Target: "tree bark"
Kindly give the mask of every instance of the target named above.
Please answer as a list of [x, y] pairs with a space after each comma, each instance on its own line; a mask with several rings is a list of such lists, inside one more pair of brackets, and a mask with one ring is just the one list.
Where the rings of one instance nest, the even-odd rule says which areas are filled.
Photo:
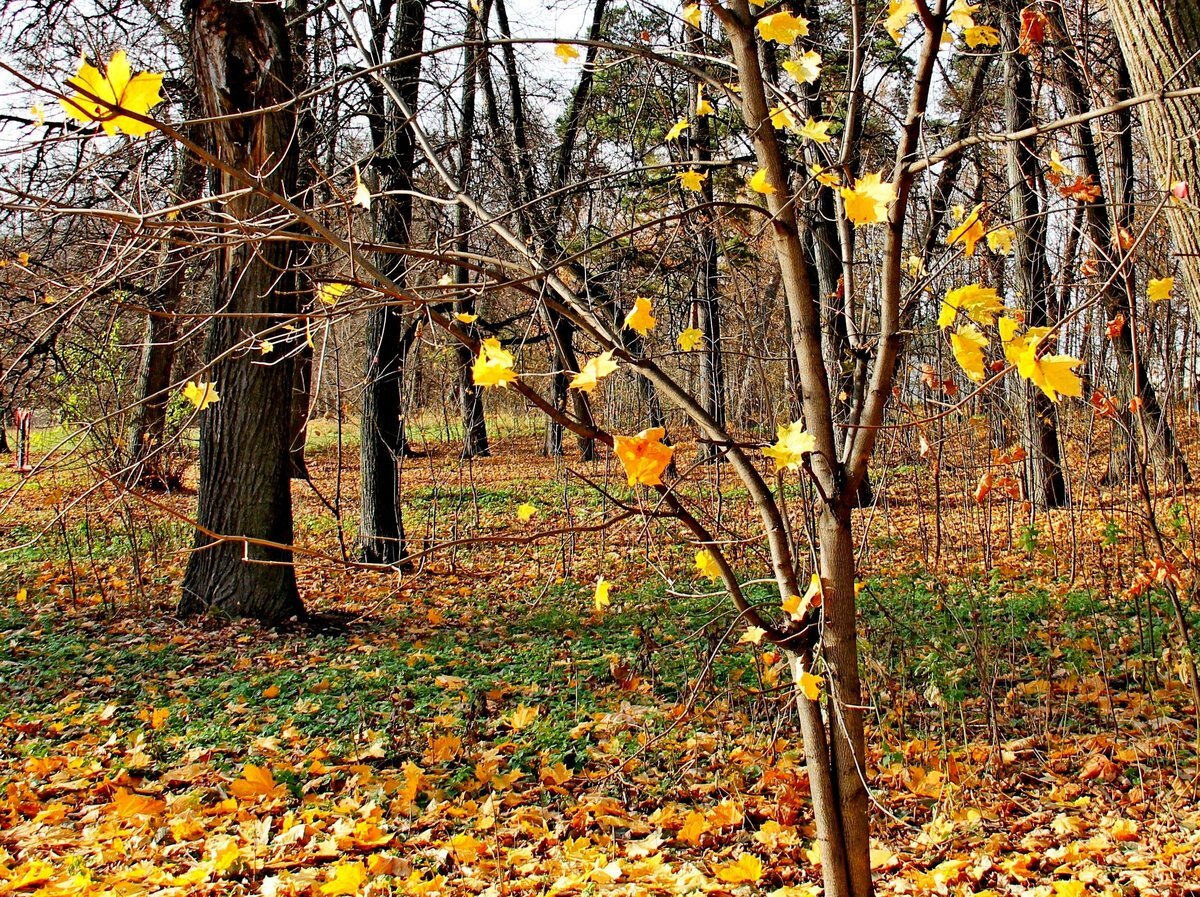
[[[1040, 170], [1034, 139], [1027, 138], [1007, 143], [1007, 162], [1010, 214], [1015, 235], [1014, 249], [1017, 284], [1028, 305], [1027, 326], [1038, 327], [1050, 324], [1051, 279], [1046, 254], [1046, 225], [1036, 187]], [[1038, 507], [1061, 507], [1067, 503], [1066, 484], [1061, 465], [1061, 455], [1054, 403], [1039, 389], [1031, 384], [1022, 384], [1027, 400], [1024, 412], [1026, 435], [1025, 487], [1028, 499]], [[1019, 40], [1019, 9], [1010, 1], [1004, 8], [1001, 27], [1005, 56], [1005, 100], [1006, 126], [1011, 131], [1023, 130], [1033, 125], [1032, 71], [1029, 57], [1017, 51]]]
[[[293, 364], [286, 358], [263, 364], [251, 352], [258, 333], [297, 314], [292, 244], [284, 240], [258, 241], [232, 233], [217, 254], [214, 281], [215, 315], [209, 327], [207, 358], [219, 401], [201, 412], [200, 475], [195, 549], [189, 557], [178, 609], [183, 616], [208, 611], [275, 621], [303, 615], [290, 548], [293, 536], [290, 487], [289, 434]], [[255, 183], [288, 196], [294, 192], [297, 158], [290, 41], [283, 10], [275, 5], [238, 3], [233, 0], [194, 0], [188, 8], [196, 86], [214, 154], [238, 174], [215, 172], [218, 190], [223, 194], [238, 191], [221, 209], [233, 221], [248, 221], [278, 211], [268, 199], [244, 186]]]
[[[385, 302], [368, 311], [366, 329], [366, 365], [360, 428], [361, 498], [359, 548], [364, 562], [397, 565], [406, 555], [399, 491], [398, 463], [406, 451], [403, 417], [402, 372], [418, 326], [414, 320], [406, 326], [399, 308]], [[411, 194], [416, 145], [411, 131], [395, 112], [381, 85], [371, 80], [369, 123], [375, 148], [369, 165], [381, 192], [372, 205], [376, 240], [390, 247], [406, 247], [411, 237], [413, 203]], [[392, 57], [409, 60], [386, 70], [395, 90], [414, 108], [418, 99], [425, 12], [425, 0], [383, 0], [376, 9], [371, 49], [377, 63], [383, 60], [390, 40]], [[382, 251], [375, 262], [398, 286], [405, 284], [407, 263], [403, 255]]]
[[[709, 115], [696, 115], [690, 129], [690, 157], [697, 169], [709, 175], [703, 182], [700, 195], [701, 205], [695, 212], [697, 260], [693, 291], [696, 304], [698, 329], [704, 334], [700, 361], [700, 403], [717, 424], [723, 428], [726, 423], [726, 382], [721, 343], [721, 317], [718, 275], [718, 248], [715, 230], [715, 214], [713, 177], [707, 165], [712, 159]], [[698, 453], [700, 459], [707, 464], [725, 460], [725, 453], [720, 446], [701, 441]], [[701, 30], [688, 25], [689, 50], [702, 60], [704, 52], [704, 36]], [[700, 98], [701, 82], [694, 79], [690, 108], [696, 109]]]
[[[1124, 425], [1134, 424], [1140, 434], [1144, 448], [1159, 473], [1169, 479], [1187, 480], [1189, 476], [1186, 460], [1177, 446], [1173, 431], [1160, 405], [1143, 359], [1134, 342], [1135, 277], [1132, 262], [1117, 267], [1111, 261], [1122, 253], [1109, 216], [1109, 207], [1103, 194], [1094, 201], [1083, 204], [1086, 227], [1100, 263], [1100, 278], [1104, 285], [1100, 297], [1109, 320], [1123, 319], [1126, 325], [1110, 340], [1117, 360], [1118, 394], [1122, 408], [1128, 408], [1130, 399], [1140, 399], [1140, 412], [1128, 415]], [[1068, 115], [1081, 116], [1091, 108], [1084, 78], [1085, 72], [1074, 43], [1067, 36], [1060, 46], [1062, 64], [1060, 68]], [[1075, 129], [1084, 175], [1101, 188], [1105, 183], [1091, 123], [1083, 120]], [[1118, 122], [1119, 131], [1116, 136], [1118, 168], [1132, 167], [1132, 148], [1121, 145], [1130, 139], [1128, 122]], [[1127, 229], [1132, 227], [1132, 203], [1122, 196], [1113, 209], [1125, 215], [1116, 222]], [[1129, 451], [1118, 451], [1113, 454], [1108, 476], [1112, 480], [1122, 467], [1128, 472]], [[1132, 170], [1120, 170], [1117, 174], [1118, 189], [1132, 190]], [[1059, 34], [1068, 35], [1060, 7], [1052, 11]], [[1114, 427], [1114, 440], [1128, 442], [1117, 435], [1123, 428]]]
[[[458, 182], [464, 191], [469, 190], [474, 167], [474, 148], [476, 132], [476, 98], [480, 67], [486, 58], [478, 38], [486, 30], [491, 6], [490, 0], [484, 0], [477, 15], [474, 6], [468, 6], [464, 53], [464, 72], [459, 137]], [[487, 457], [490, 452], [483, 398], [483, 389], [474, 383], [472, 371], [474, 356], [469, 347], [457, 342], [455, 349], [458, 361], [458, 390], [463, 428], [462, 458]], [[470, 249], [470, 214], [466, 206], [459, 204], [455, 211], [455, 249], [461, 261]], [[454, 305], [459, 313], [475, 314], [475, 302], [469, 294], [469, 271], [460, 263], [453, 273], [459, 297]]]
[[[1154, 186], [1164, 193], [1174, 182], [1185, 181], [1190, 187], [1193, 198], [1183, 202], [1169, 202], [1165, 212], [1174, 245], [1180, 273], [1195, 323], [1200, 321], [1200, 211], [1194, 199], [1200, 189], [1200, 96], [1150, 102], [1138, 108], [1154, 174]], [[1107, 7], [1135, 93], [1148, 94], [1200, 83], [1200, 6], [1189, 0], [1110, 0]]]

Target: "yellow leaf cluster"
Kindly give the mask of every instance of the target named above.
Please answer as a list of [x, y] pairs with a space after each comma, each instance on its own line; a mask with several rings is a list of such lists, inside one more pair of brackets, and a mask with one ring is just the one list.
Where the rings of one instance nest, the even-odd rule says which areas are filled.
[[649, 486], [655, 486], [661, 484], [661, 477], [671, 461], [675, 448], [661, 443], [666, 431], [662, 427], [644, 430], [633, 436], [614, 436], [614, 450], [626, 473], [629, 486], [641, 484]]
[[624, 320], [624, 326], [635, 331], [643, 336], [647, 335], [657, 324], [657, 319], [652, 316], [652, 302], [648, 297], [635, 297], [634, 307], [629, 311]]
[[958, 226], [951, 230], [947, 237], [946, 242], [948, 246], [953, 246], [960, 242], [964, 243], [964, 256], [970, 257], [974, 254], [976, 243], [984, 237], [985, 229], [981, 219], [982, 203], [975, 207]]
[[962, 287], [949, 290], [944, 297], [937, 322], [938, 327], [944, 329], [954, 322], [959, 312], [963, 312], [972, 320], [979, 324], [993, 324], [996, 316], [1004, 310], [1004, 306], [995, 289], [977, 284], [969, 284]]
[[814, 83], [820, 76], [822, 59], [821, 55], [815, 51], [805, 51], [796, 58], [782, 62], [783, 69], [798, 82], [806, 84]]
[[772, 41], [784, 44], [790, 44], [800, 37], [808, 35], [809, 22], [802, 17], [797, 17], [786, 11], [781, 11], [761, 18], [757, 25], [758, 30], [764, 41]]
[[487, 387], [497, 386], [504, 387], [518, 379], [518, 375], [513, 369], [514, 361], [513, 354], [502, 348], [498, 339], [493, 337], [483, 341], [480, 347], [480, 351], [472, 367], [473, 382], [478, 386]]
[[856, 227], [872, 224], [886, 222], [890, 204], [896, 199], [894, 184], [882, 182], [882, 173], [871, 173], [856, 179], [853, 187], [842, 186], [839, 191], [843, 199], [847, 216]]

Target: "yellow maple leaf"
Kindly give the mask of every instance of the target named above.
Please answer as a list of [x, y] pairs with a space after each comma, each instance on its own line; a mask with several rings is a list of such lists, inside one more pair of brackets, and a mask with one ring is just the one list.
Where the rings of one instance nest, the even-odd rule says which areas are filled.
[[693, 192], [700, 192], [703, 188], [703, 183], [708, 179], [708, 173], [694, 169], [690, 169], [676, 174], [676, 176], [683, 188]]
[[686, 118], [678, 121], [668, 130], [664, 138], [667, 143], [676, 139], [686, 132], [689, 126], [689, 122]]
[[274, 351], [274, 344], [269, 340], [263, 339], [265, 340], [260, 341], [259, 350], [261, 354], [266, 355]]
[[679, 838], [688, 844], [697, 845], [704, 834], [711, 831], [712, 827], [705, 814], [694, 810], [688, 813], [678, 833]]
[[125, 819], [131, 819], [141, 816], [152, 817], [160, 815], [165, 811], [166, 801], [135, 793], [123, 787], [118, 789], [113, 799], [113, 806], [118, 816]]
[[995, 320], [995, 316], [1004, 310], [1004, 306], [995, 289], [977, 284], [969, 284], [962, 287], [949, 290], [944, 297], [937, 322], [938, 326], [943, 329], [952, 324], [960, 310], [978, 324], [991, 324]]
[[189, 401], [200, 411], [219, 401], [219, 396], [213, 383], [201, 380], [199, 381], [189, 381], [182, 390], [183, 397]]
[[823, 677], [805, 671], [802, 672], [797, 685], [801, 692], [811, 701], [816, 701], [820, 699], [821, 687], [825, 681]]
[[699, 116], [713, 114], [715, 110], [711, 103], [706, 99], [703, 88], [699, 88], [697, 92], [697, 101], [695, 110], [695, 114]]
[[898, 42], [901, 38], [909, 20], [918, 13], [915, 0], [889, 0], [887, 15], [885, 22], [885, 28], [893, 39]]
[[1171, 297], [1175, 281], [1175, 277], [1164, 277], [1166, 278], [1149, 279], [1147, 286], [1147, 297], [1149, 301], [1154, 302], [1169, 300]]
[[1070, 881], [1053, 881], [1054, 897], [1082, 897], [1086, 892], [1086, 885], [1081, 881], [1077, 879]]
[[1038, 355], [1038, 349], [1042, 339], [1029, 339], [1017, 360], [1018, 373], [1039, 387], [1051, 401], [1057, 402], [1060, 395], [1082, 397], [1082, 381], [1073, 369], [1082, 364], [1082, 360], [1066, 355]]
[[562, 43], [558, 43], [555, 47], [555, 54], [563, 63], [568, 63], [580, 57], [579, 51], [573, 45]]
[[980, 217], [983, 209], [982, 203], [975, 206], [967, 217], [947, 235], [946, 246], [953, 246], [961, 241], [964, 245], [964, 255], [968, 257], [972, 256], [975, 250], [976, 243], [984, 237], [985, 229]]
[[821, 144], [830, 142], [832, 138], [828, 133], [831, 123], [823, 121], [819, 122], [814, 120], [812, 117], [808, 117], [804, 125], [795, 129], [797, 134], [803, 138]]
[[823, 588], [819, 574], [813, 572], [808, 589], [803, 596], [792, 595], [782, 603], [782, 608], [795, 622], [801, 622], [811, 609], [819, 607], [823, 604]]
[[764, 41], [772, 41], [784, 44], [791, 44], [799, 37], [808, 35], [809, 22], [802, 17], [797, 17], [786, 11], [782, 11], [764, 17], [758, 21], [757, 28]]
[[988, 345], [988, 341], [978, 329], [970, 324], [964, 324], [959, 326], [956, 332], [950, 335], [953, 353], [956, 360], [970, 379], [975, 382], [981, 382], [985, 379], [983, 349]]
[[816, 447], [815, 437], [804, 430], [802, 422], [796, 421], [777, 427], [777, 442], [773, 445], [762, 449], [764, 455], [773, 458], [776, 471], [784, 469], [798, 470], [803, 463], [804, 456], [814, 451]]
[[522, 522], [528, 522], [537, 512], [537, 507], [530, 503], [521, 503], [517, 509], [517, 517]]
[[35, 122], [38, 127], [41, 127], [45, 125], [45, 110], [41, 105], [35, 104], [30, 107], [29, 111]]
[[455, 320], [464, 324], [471, 324], [478, 320], [479, 316], [478, 314], [459, 312], [454, 315]]
[[721, 569], [714, 555], [710, 549], [705, 548], [697, 552], [695, 556], [695, 566], [699, 573], [710, 580], [720, 580], [722, 577]]
[[362, 179], [357, 164], [354, 168], [355, 187], [352, 204], [360, 206], [366, 210], [370, 210], [372, 198], [370, 190]]
[[503, 388], [518, 379], [518, 375], [513, 369], [514, 360], [512, 354], [501, 347], [499, 339], [492, 337], [481, 342], [480, 351], [472, 367], [473, 382], [479, 386], [486, 387], [499, 386]]
[[657, 321], [652, 314], [652, 302], [648, 297], [635, 297], [634, 306], [627, 314], [624, 320], [624, 326], [644, 336], [657, 325]]
[[674, 452], [674, 447], [662, 444], [662, 440], [666, 431], [660, 427], [643, 430], [633, 436], [614, 436], [614, 450], [627, 475], [628, 486], [639, 484], [654, 486], [661, 484], [661, 476], [670, 463]]
[[835, 169], [831, 168], [827, 168], [815, 163], [809, 165], [809, 173], [821, 184], [828, 187], [839, 187], [841, 183], [840, 177]]
[[1060, 175], [1072, 175], [1073, 173], [1069, 168], [1065, 166], [1057, 149], [1051, 149], [1049, 165], [1053, 173]]
[[894, 185], [882, 182], [882, 173], [872, 173], [856, 179], [853, 187], [840, 187], [840, 193], [844, 201], [847, 216], [856, 227], [887, 221], [888, 207], [896, 198]]
[[286, 791], [285, 786], [276, 784], [271, 772], [268, 768], [249, 763], [244, 766], [242, 777], [230, 784], [229, 789], [234, 796], [242, 800], [250, 800], [265, 797], [277, 797]]
[[747, 643], [756, 645], [760, 644], [763, 638], [766, 634], [765, 630], [757, 626], [749, 626], [739, 639], [739, 643]]
[[820, 77], [822, 58], [817, 51], [805, 51], [795, 59], [784, 61], [782, 65], [783, 69], [797, 81], [806, 84], [813, 83]]
[[748, 186], [755, 192], [765, 195], [771, 195], [776, 193], [776, 187], [769, 181], [768, 174], [765, 168], [759, 168], [751, 177], [748, 182]]
[[576, 374], [569, 384], [569, 388], [590, 392], [594, 390], [601, 380], [617, 370], [619, 364], [613, 358], [613, 350], [608, 350], [593, 358], [588, 360], [580, 373]]
[[991, 251], [1007, 256], [1011, 254], [1013, 241], [1016, 235], [1014, 229], [1010, 227], [1002, 227], [988, 232], [986, 236], [988, 246]]
[[699, 28], [701, 23], [701, 9], [698, 3], [691, 3], [684, 6], [682, 12], [682, 19], [694, 28]]
[[142, 136], [154, 130], [154, 126], [122, 114], [118, 109], [143, 116], [162, 101], [159, 91], [163, 80], [163, 73], [142, 72], [133, 75], [125, 51], [116, 51], [110, 59], [103, 74], [83, 58], [75, 75], [65, 83], [76, 92], [59, 101], [68, 117], [84, 123], [98, 122], [110, 137], [121, 131], [131, 136]]
[[969, 28], [974, 26], [974, 20], [972, 14], [980, 8], [976, 5], [972, 5], [966, 0], [955, 0], [948, 13], [948, 20], [951, 25], [960, 28]]
[[1000, 35], [995, 27], [983, 25], [979, 27], [974, 25], [965, 29], [964, 34], [964, 39], [970, 49], [975, 49], [981, 46], [990, 47], [1000, 45]]
[[769, 116], [773, 126], [778, 129], [791, 128], [797, 128], [797, 120], [789, 108], [785, 106], [774, 106], [769, 111]]
[[687, 328], [680, 333], [677, 339], [678, 346], [684, 351], [689, 352], [693, 350], [703, 342], [703, 333], [697, 328]]
[[594, 610], [599, 613], [611, 605], [610, 592], [610, 583], [600, 576], [596, 584], [593, 597], [593, 602]]
[[319, 888], [322, 895], [345, 895], [351, 897], [359, 894], [363, 885], [367, 881], [368, 875], [365, 865], [361, 862], [342, 862], [333, 867], [333, 876]]
[[351, 285], [347, 283], [335, 282], [323, 282], [318, 285], [316, 296], [320, 302], [331, 307], [335, 305], [341, 297], [351, 290]]
[[515, 733], [529, 727], [538, 717], [540, 712], [538, 707], [534, 706], [519, 705], [507, 719], [507, 723]]
[[737, 861], [721, 864], [714, 867], [715, 874], [718, 879], [731, 884], [744, 883], [756, 883], [761, 879], [764, 871], [763, 862], [756, 856], [746, 852]]

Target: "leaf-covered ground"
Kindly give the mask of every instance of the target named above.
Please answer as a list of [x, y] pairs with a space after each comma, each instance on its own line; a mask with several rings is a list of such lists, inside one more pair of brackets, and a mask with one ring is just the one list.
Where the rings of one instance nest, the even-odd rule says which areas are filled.
[[[320, 497], [297, 485], [299, 535], [316, 552], [300, 568], [310, 606], [352, 613], [348, 626], [323, 632], [172, 619], [169, 597], [183, 565], [185, 495], [150, 510], [111, 489], [85, 494], [86, 476], [63, 470], [23, 491], [0, 532], [0, 772], [0, 894], [817, 894], [819, 887], [803, 757], [780, 658], [741, 638], [744, 629], [691, 569], [691, 548], [676, 535], [629, 519], [604, 532], [522, 542], [526, 534], [595, 523], [616, 510], [522, 442], [468, 468], [448, 454], [415, 460], [407, 474], [409, 538], [422, 549], [482, 532], [493, 542], [434, 549], [411, 575], [387, 577], [322, 561], [353, 541], [328, 510], [339, 505], [331, 457], [318, 458]], [[969, 505], [947, 502], [945, 535], [904, 502], [899, 473], [885, 519], [866, 531], [863, 656], [874, 723], [870, 734], [877, 870], [881, 894], [1160, 895], [1200, 892], [1200, 815], [1191, 703], [1172, 666], [1169, 615], [1153, 589], [1131, 600], [1123, 591], [1140, 571], [1133, 540], [1102, 517], [1030, 532], [999, 511], [985, 521], [997, 544], [983, 563]], [[718, 483], [722, 518], [732, 531], [747, 512], [735, 492]], [[613, 582], [613, 605], [598, 615], [590, 597], [597, 574]], [[1079, 564], [1065, 563], [1060, 538], [1074, 539]], [[539, 509], [527, 524], [514, 511], [525, 502]], [[64, 509], [66, 518], [32, 541]]]

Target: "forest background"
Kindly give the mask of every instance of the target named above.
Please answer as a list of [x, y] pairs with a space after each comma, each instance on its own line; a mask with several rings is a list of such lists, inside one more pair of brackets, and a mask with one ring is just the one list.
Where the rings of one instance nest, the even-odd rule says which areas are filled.
[[1200, 170], [1200, 17], [1185, 3], [866, 3], [506, 6], [505, 1], [12, 1], [4, 3], [0, 295], [0, 447], [16, 460], [0, 473], [1, 893], [450, 893], [1066, 894], [1188, 894], [1198, 881], [1195, 467], [1200, 250], [1194, 189]]

